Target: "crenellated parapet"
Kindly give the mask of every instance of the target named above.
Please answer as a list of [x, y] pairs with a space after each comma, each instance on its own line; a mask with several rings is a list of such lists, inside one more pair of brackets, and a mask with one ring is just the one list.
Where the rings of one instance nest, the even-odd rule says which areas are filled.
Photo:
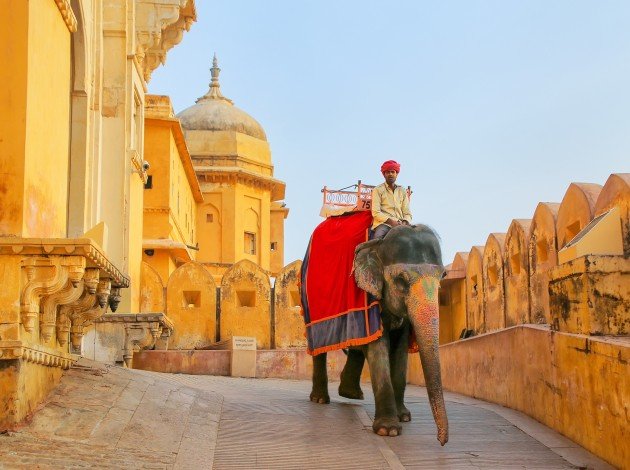
[[[591, 183], [570, 183], [560, 203], [542, 202], [537, 205], [532, 219], [513, 219], [506, 234], [490, 234], [485, 247], [473, 247], [468, 258], [466, 277], [465, 315], [455, 314], [451, 304], [441, 306], [441, 321], [449, 321], [456, 325], [465, 317], [467, 328], [477, 335], [525, 323], [546, 324], [550, 329], [572, 334], [597, 335], [628, 335], [630, 330], [630, 301], [628, 261], [630, 255], [630, 173], [618, 173], [610, 175], [604, 186]], [[440, 284], [444, 292], [450, 291], [449, 280], [455, 277], [455, 260]], [[441, 342], [449, 342], [452, 335], [441, 335]]]
[[167, 52], [181, 42], [184, 33], [190, 29], [192, 23], [196, 21], [196, 10], [194, 0], [136, 0], [136, 56], [142, 69], [145, 81], [149, 81], [152, 73], [159, 65], [165, 63]]

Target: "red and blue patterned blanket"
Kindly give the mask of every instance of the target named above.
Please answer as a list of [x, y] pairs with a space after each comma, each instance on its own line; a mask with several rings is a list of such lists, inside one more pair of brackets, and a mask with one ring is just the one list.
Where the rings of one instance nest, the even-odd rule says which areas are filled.
[[367, 241], [373, 215], [368, 211], [361, 211], [328, 218], [317, 227], [313, 233], [302, 267], [301, 276], [301, 296], [303, 313], [306, 326], [307, 350], [309, 354], [314, 355], [351, 346], [357, 346], [373, 341], [382, 335], [380, 308], [378, 302], [357, 286], [352, 272], [355, 247], [360, 243]]

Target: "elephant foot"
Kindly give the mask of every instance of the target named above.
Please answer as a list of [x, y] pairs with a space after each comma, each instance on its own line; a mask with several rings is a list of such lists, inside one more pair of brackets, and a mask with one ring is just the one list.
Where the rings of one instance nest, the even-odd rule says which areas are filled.
[[364, 400], [364, 395], [359, 385], [355, 387], [346, 385], [342, 382], [339, 386], [338, 392], [340, 396], [351, 399]]
[[381, 436], [387, 436], [394, 437], [400, 435], [402, 428], [399, 423], [397, 416], [396, 418], [378, 418], [374, 420], [372, 428], [375, 433]]
[[404, 405], [398, 409], [398, 418], [400, 422], [407, 422], [411, 421], [411, 414], [409, 410]]
[[313, 390], [310, 395], [310, 401], [321, 404], [329, 404], [330, 402], [330, 398], [327, 392], [322, 392], [314, 390]]

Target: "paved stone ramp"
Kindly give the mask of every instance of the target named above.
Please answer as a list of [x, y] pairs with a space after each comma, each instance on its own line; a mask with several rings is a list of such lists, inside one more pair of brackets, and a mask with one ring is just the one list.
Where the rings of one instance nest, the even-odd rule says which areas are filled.
[[255, 469], [476, 469], [536, 468], [540, 469], [611, 468], [572, 442], [518, 412], [454, 394], [446, 394], [450, 426], [450, 441], [444, 448], [439, 445], [424, 388], [409, 386], [407, 394], [413, 422], [403, 424], [403, 434], [395, 438], [381, 438], [370, 431], [374, 406], [368, 383], [363, 386], [367, 400], [360, 402], [339, 398], [335, 392], [337, 384], [331, 384], [331, 405], [319, 405], [307, 401], [311, 383], [303, 381], [194, 376], [135, 371], [83, 361], [81, 367], [71, 369], [29, 425], [16, 432], [0, 436], [0, 469], [116, 468]]

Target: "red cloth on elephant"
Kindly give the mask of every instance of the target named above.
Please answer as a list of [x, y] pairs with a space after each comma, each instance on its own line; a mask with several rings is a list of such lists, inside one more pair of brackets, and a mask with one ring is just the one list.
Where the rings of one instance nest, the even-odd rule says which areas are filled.
[[302, 268], [302, 303], [309, 354], [316, 355], [324, 352], [368, 343], [381, 336], [380, 309], [376, 300], [368, 301], [368, 294], [357, 286], [352, 272], [355, 248], [360, 243], [367, 241], [373, 215], [368, 211], [360, 211], [345, 215], [328, 218], [314, 230]]

